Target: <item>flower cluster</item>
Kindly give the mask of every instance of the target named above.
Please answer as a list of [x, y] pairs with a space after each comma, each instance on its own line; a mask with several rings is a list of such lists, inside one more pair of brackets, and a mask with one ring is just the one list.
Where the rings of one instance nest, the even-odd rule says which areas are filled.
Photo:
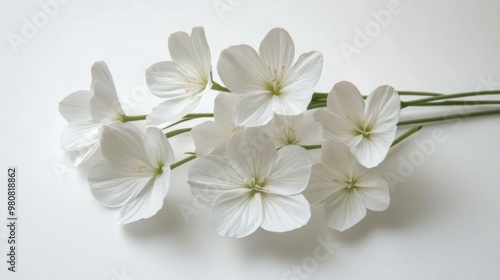
[[[222, 85], [214, 81], [210, 50], [203, 27], [195, 27], [190, 34], [183, 32], [173, 33], [168, 40], [171, 61], [159, 62], [146, 69], [146, 82], [151, 93], [165, 100], [145, 116], [127, 116], [122, 108], [110, 71], [104, 62], [96, 62], [93, 67], [90, 91], [77, 91], [59, 102], [59, 112], [70, 123], [62, 134], [61, 145], [75, 166], [80, 165], [100, 150], [101, 160], [89, 170], [88, 180], [92, 194], [105, 207], [121, 207], [119, 223], [124, 224], [151, 217], [161, 209], [170, 184], [171, 170], [193, 159], [188, 174], [188, 184], [194, 197], [201, 203], [211, 208], [215, 227], [219, 234], [232, 237], [245, 237], [260, 228], [274, 232], [290, 231], [306, 225], [311, 217], [310, 203], [323, 204], [328, 226], [340, 231], [349, 229], [365, 217], [367, 210], [382, 211], [389, 207], [390, 197], [389, 186], [376, 169], [386, 158], [391, 148], [422, 127], [418, 125], [396, 138], [398, 127], [460, 117], [453, 115], [442, 118], [430, 118], [399, 121], [402, 108], [416, 105], [429, 106], [461, 105], [459, 100], [451, 103], [445, 99], [471, 96], [475, 93], [448, 95], [431, 93], [399, 92], [389, 86], [379, 86], [365, 97], [351, 82], [342, 81], [335, 84], [329, 93], [313, 92], [321, 75], [323, 60], [321, 53], [313, 51], [302, 54], [295, 60], [295, 45], [288, 32], [280, 28], [273, 29], [265, 36], [257, 50], [247, 45], [231, 46], [221, 52], [216, 69]], [[175, 163], [169, 138], [189, 131], [197, 151], [188, 151], [189, 156]], [[191, 113], [210, 90], [217, 92], [212, 113]], [[193, 127], [171, 130], [178, 124], [200, 118], [212, 118]], [[466, 116], [500, 114], [499, 110], [471, 112]], [[402, 95], [426, 96], [408, 101], [400, 100]], [[321, 148], [321, 159], [315, 159], [309, 151]], [[136, 126], [127, 122], [145, 120], [144, 124]], [[499, 90], [481, 94], [500, 94]]]

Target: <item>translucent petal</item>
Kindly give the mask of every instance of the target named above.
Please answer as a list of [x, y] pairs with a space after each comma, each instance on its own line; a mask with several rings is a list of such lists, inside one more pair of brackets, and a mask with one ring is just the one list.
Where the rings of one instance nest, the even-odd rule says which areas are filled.
[[192, 128], [191, 133], [196, 149], [202, 151], [204, 155], [212, 154], [217, 155], [225, 155], [226, 146], [229, 139], [233, 134], [229, 127], [224, 127], [221, 125], [212, 121], [207, 121], [197, 125]]
[[173, 61], [165, 61], [151, 65], [146, 71], [146, 83], [153, 94], [159, 97], [166, 98], [174, 98], [187, 97], [209, 90], [211, 86], [211, 82], [209, 83], [198, 76], [193, 74], [177, 62]]
[[378, 127], [382, 125], [387, 126], [395, 126], [399, 120], [401, 102], [398, 94], [392, 87], [388, 86], [380, 86], [373, 91], [366, 99], [365, 116], [366, 120], [375, 127]]
[[[365, 187], [357, 187], [357, 193], [361, 200], [364, 206], [368, 209], [375, 211], [383, 211], [387, 209], [390, 203], [390, 194], [387, 182], [382, 179], [380, 179], [374, 182], [370, 182], [370, 185], [367, 184]], [[363, 184], [361, 181], [359, 184]]]
[[224, 236], [235, 237], [240, 238], [248, 235], [254, 232], [263, 222], [263, 210], [261, 194], [257, 193], [250, 195], [249, 191], [245, 189], [236, 190], [225, 192], [218, 196], [214, 204], [213, 211], [214, 222], [218, 233]]
[[75, 121], [69, 124], [69, 126], [62, 132], [61, 137], [61, 147], [66, 151], [77, 151], [99, 143], [100, 131], [103, 124], [99, 122], [92, 120], [86, 120], [82, 121]]
[[192, 193], [194, 197], [203, 204], [211, 207], [213, 204], [215, 199], [222, 193], [229, 190], [239, 189], [242, 188], [244, 175], [243, 175], [233, 168], [226, 157], [214, 156], [203, 156], [195, 160], [189, 169], [188, 174], [188, 181]]
[[165, 135], [160, 129], [152, 127], [148, 127], [146, 131], [148, 142], [146, 154], [149, 156], [149, 162], [154, 165], [154, 167], [161, 165], [169, 167], [174, 161], [174, 154], [171, 146], [168, 140]]
[[106, 121], [113, 121], [118, 120], [125, 114], [120, 104], [116, 91], [108, 85], [102, 80], [94, 80], [92, 84], [92, 89], [93, 95], [90, 101], [90, 112], [92, 116], [95, 120]]
[[162, 128], [179, 120], [184, 116], [189, 113], [193, 111], [200, 102], [200, 96], [178, 96], [180, 97], [170, 98], [153, 108], [153, 110], [146, 118], [146, 126], [154, 126]]
[[239, 45], [230, 47], [222, 51], [217, 66], [218, 73], [225, 86], [235, 93], [268, 93], [269, 91], [268, 87], [271, 82], [271, 78], [267, 71], [267, 69], [262, 60], [255, 50], [251, 47], [247, 45]]
[[274, 165], [277, 159], [278, 155], [273, 144], [268, 135], [258, 128], [248, 128], [234, 134], [230, 139], [228, 143], [226, 152], [229, 159], [234, 166], [241, 169], [241, 173], [246, 175], [246, 179], [251, 180], [254, 178], [259, 179], [263, 179], [267, 176], [269, 171]]
[[242, 95], [221, 92], [217, 96], [214, 101], [214, 121], [224, 127], [228, 128], [232, 128], [237, 125], [235, 118], [235, 114], [237, 105]]
[[266, 186], [268, 187], [271, 194], [288, 195], [294, 195], [299, 193], [305, 189], [308, 183], [311, 172], [312, 164], [312, 160], [307, 150], [297, 146], [287, 146], [282, 148], [278, 152], [278, 156], [273, 168], [268, 172], [268, 182]]
[[91, 95], [90, 91], [83, 90], [74, 92], [69, 95], [62, 100], [59, 104], [59, 111], [62, 116], [69, 122], [80, 120], [87, 120], [91, 118], [89, 106]]
[[309, 202], [300, 194], [298, 195], [289, 196], [273, 195], [267, 195], [262, 198], [264, 217], [261, 227], [266, 230], [274, 232], [283, 232], [292, 230], [304, 226], [309, 221], [311, 214]]
[[116, 92], [116, 90], [114, 82], [111, 74], [108, 67], [105, 62], [101, 61], [97, 61], [99, 62], [95, 62], [91, 69], [92, 79], [92, 81], [97, 80], [101, 80], [111, 91]]
[[365, 104], [362, 96], [358, 89], [351, 83], [346, 81], [342, 81], [335, 84], [334, 86], [328, 95], [327, 100], [327, 108], [332, 112], [336, 114], [341, 118], [348, 120], [354, 123], [362, 121], [365, 108]]
[[323, 57], [321, 53], [314, 51], [302, 54], [287, 74], [283, 82], [284, 87], [281, 92], [289, 94], [302, 95], [310, 100], [313, 93], [313, 88], [317, 83], [321, 75], [323, 63]]
[[293, 63], [295, 50], [293, 41], [288, 32], [281, 28], [275, 28], [268, 33], [261, 43], [259, 49], [259, 54], [271, 75], [278, 80], [283, 80], [287, 73], [291, 68]]
[[135, 199], [128, 201], [122, 208], [120, 212], [120, 217], [118, 221], [121, 224], [127, 224], [138, 220], [153, 217], [163, 206], [163, 202], [168, 190], [170, 182], [170, 170], [168, 169], [160, 176], [151, 178], [149, 182], [145, 185], [140, 194], [135, 197]]
[[334, 198], [332, 193], [329, 198], [325, 204], [325, 210], [327, 218], [328, 224], [331, 228], [341, 231], [343, 231], [350, 228], [356, 224], [365, 217], [366, 213], [366, 209], [362, 201], [356, 193], [356, 189], [352, 191], [348, 191], [338, 192], [334, 193], [335, 197]]
[[125, 162], [133, 162], [139, 164], [151, 166], [148, 160], [147, 149], [145, 146], [147, 139], [139, 129], [133, 125], [128, 123], [116, 123], [104, 126], [102, 132], [101, 141], [102, 153], [105, 158], [114, 158], [122, 160]]
[[178, 63], [188, 71], [191, 76], [200, 78], [202, 80], [207, 81], [210, 73], [210, 52], [203, 28], [199, 27], [197, 28], [193, 28], [193, 33], [191, 38], [186, 32], [177, 32], [170, 35], [168, 42], [169, 49], [172, 60]]
[[109, 207], [118, 207], [124, 205], [128, 201], [136, 198], [147, 185], [152, 183], [151, 172], [145, 172], [141, 173], [134, 171], [133, 167], [142, 165], [132, 161], [128, 161], [104, 159], [91, 168], [89, 172], [88, 179], [91, 191], [95, 198], [102, 204]]
[[238, 123], [244, 126], [252, 127], [264, 125], [268, 123], [272, 119], [274, 115], [274, 109], [276, 102], [276, 97], [271, 97], [267, 94], [247, 94], [241, 98], [237, 106], [236, 112], [235, 116]]

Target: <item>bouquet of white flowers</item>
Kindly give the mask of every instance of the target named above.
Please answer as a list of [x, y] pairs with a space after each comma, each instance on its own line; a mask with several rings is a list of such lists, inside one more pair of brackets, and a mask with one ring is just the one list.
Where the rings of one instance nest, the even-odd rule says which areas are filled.
[[[110, 71], [104, 62], [96, 62], [92, 68], [92, 83], [89, 91], [75, 91], [59, 103], [59, 112], [70, 124], [62, 133], [61, 145], [76, 166], [87, 160], [100, 149], [103, 159], [90, 170], [88, 180], [93, 196], [107, 207], [121, 207], [119, 223], [124, 224], [151, 217], [161, 209], [170, 184], [173, 169], [192, 160], [188, 175], [188, 183], [196, 200], [212, 209], [215, 228], [222, 236], [245, 237], [259, 228], [275, 232], [285, 232], [304, 226], [311, 217], [310, 203], [324, 204], [328, 227], [342, 231], [348, 229], [365, 217], [367, 209], [381, 212], [390, 205], [390, 192], [388, 184], [376, 167], [383, 162], [392, 147], [419, 130], [424, 123], [476, 116], [500, 114], [500, 109], [478, 110], [477, 106], [465, 113], [400, 121], [401, 110], [411, 106], [444, 106], [499, 105], [500, 101], [460, 99], [465, 97], [500, 94], [500, 90], [448, 94], [398, 91], [387, 85], [380, 86], [367, 95], [362, 95], [354, 85], [345, 81], [337, 82], [329, 93], [314, 92], [314, 88], [320, 77], [323, 64], [322, 54], [316, 51], [304, 53], [295, 61], [294, 43], [288, 32], [280, 28], [273, 29], [264, 38], [258, 51], [247, 45], [232, 46], [223, 50], [217, 63], [217, 72], [222, 83], [215, 82], [212, 73], [210, 49], [203, 28], [195, 27], [190, 34], [178, 31], [169, 37], [168, 45], [172, 60], [156, 63], [146, 70], [146, 82], [152, 94], [165, 99], [150, 114], [142, 116], [126, 116], [121, 106]], [[187, 132], [191, 133], [197, 151], [185, 151], [188, 156], [176, 162], [168, 138]], [[191, 113], [208, 91], [218, 91], [212, 113]], [[214, 118], [190, 128], [173, 129], [177, 124], [199, 118]], [[321, 149], [321, 159], [316, 159], [310, 155], [310, 149]], [[143, 121], [144, 130], [127, 122]], [[398, 128], [415, 125], [398, 134]], [[414, 96], [408, 100], [402, 100], [401, 96]]]

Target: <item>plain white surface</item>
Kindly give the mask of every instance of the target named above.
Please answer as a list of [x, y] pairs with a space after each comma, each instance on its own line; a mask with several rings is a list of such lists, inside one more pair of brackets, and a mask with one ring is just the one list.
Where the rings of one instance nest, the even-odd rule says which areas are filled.
[[[498, 116], [428, 126], [392, 152], [381, 170], [397, 174], [404, 161], [417, 162], [393, 188], [391, 205], [387, 211], [379, 213], [370, 212], [360, 224], [343, 233], [327, 229], [321, 208], [313, 207], [313, 216], [309, 224], [298, 230], [282, 234], [259, 231], [244, 239], [232, 239], [218, 236], [212, 225], [210, 209], [201, 209], [186, 222], [179, 207], [195, 209], [186, 181], [188, 165], [176, 169], [164, 207], [155, 217], [122, 227], [116, 224], [118, 212], [101, 206], [91, 195], [85, 178], [96, 158], [79, 169], [70, 169], [59, 144], [59, 135], [67, 124], [57, 111], [57, 103], [69, 93], [90, 87], [90, 68], [95, 60], [108, 62], [120, 95], [130, 115], [146, 113], [160, 100], [146, 93], [144, 86], [144, 70], [153, 63], [169, 59], [167, 40], [169, 34], [180, 30], [189, 32], [193, 26], [204, 26], [212, 52], [214, 72], [219, 52], [230, 45], [245, 44], [257, 47], [267, 32], [274, 27], [285, 27], [295, 40], [296, 56], [311, 49], [322, 52], [325, 58], [322, 77], [315, 90], [326, 92], [339, 80], [350, 80], [366, 93], [385, 83], [400, 89], [450, 93], [500, 88], [499, 1], [399, 1], [400, 13], [392, 14], [390, 21], [370, 38], [370, 42], [348, 60], [340, 48], [343, 42], [354, 46], [358, 27], [361, 31], [374, 20], [373, 14], [387, 8], [390, 1], [314, 1], [294, 0], [262, 1], [234, 0], [184, 1], [130, 1], [62, 1], [54, 15], [16, 50], [8, 38], [14, 33], [21, 36], [25, 18], [31, 22], [43, 10], [38, 1], [1, 1], [0, 8], [0, 112], [1, 140], [0, 157], [2, 173], [11, 165], [19, 167], [18, 273], [8, 272], [6, 262], [6, 226], [0, 226], [0, 279], [90, 279], [115, 280], [136, 279], [376, 279], [498, 279], [500, 254], [500, 214], [498, 172], [500, 165], [500, 129]], [[322, 260], [314, 260], [320, 238], [337, 243], [335, 250]], [[424, 151], [416, 141], [424, 142], [440, 132], [443, 140], [424, 157], [419, 157]], [[180, 153], [192, 149], [187, 135], [173, 140]], [[6, 213], [6, 181], [0, 189], [0, 213]], [[210, 111], [214, 93], [206, 98], [198, 112]], [[421, 109], [405, 112], [406, 116], [437, 112]], [[219, 16], [213, 4], [232, 8]], [[292, 275], [294, 267], [299, 267], [303, 274]]]

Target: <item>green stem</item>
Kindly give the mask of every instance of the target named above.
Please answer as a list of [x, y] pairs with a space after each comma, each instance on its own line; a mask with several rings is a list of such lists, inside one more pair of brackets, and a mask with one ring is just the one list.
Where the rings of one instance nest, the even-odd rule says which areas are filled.
[[413, 134], [420, 130], [423, 126], [417, 126], [412, 128], [400, 136], [396, 139], [395, 139], [391, 145], [391, 147], [393, 147], [399, 143]]
[[215, 116], [211, 113], [196, 113], [194, 114], [188, 114], [185, 116], [180, 120], [176, 122], [171, 124], [164, 128], [162, 129], [166, 129], [174, 126], [181, 123], [192, 120], [198, 118], [209, 117], [213, 117]]
[[397, 93], [401, 96], [440, 96], [445, 94], [438, 93], [424, 92], [406, 91], [397, 91]]
[[127, 122], [134, 121], [145, 120], [147, 116], [147, 115], [128, 116], [124, 115], [121, 118], [121, 122]]
[[495, 109], [497, 110], [492, 110], [475, 112], [463, 113], [437, 117], [434, 117], [418, 119], [404, 121], [400, 121], [397, 125], [399, 126], [413, 124], [417, 124], [433, 122], [449, 120], [450, 119], [456, 119], [472, 117], [490, 115], [500, 114], [500, 109]]
[[427, 98], [420, 99], [402, 102], [402, 108], [410, 106], [413, 106], [417, 104], [427, 103], [438, 100], [450, 99], [454, 98], [465, 97], [474, 96], [485, 95], [489, 95], [500, 94], [500, 90], [495, 90], [493, 91], [487, 91], [469, 92], [454, 94], [450, 94], [435, 96]]
[[177, 135], [191, 131], [192, 128], [182, 128], [184, 129], [180, 129], [168, 132], [165, 134], [167, 138], [170, 138]]
[[326, 107], [327, 104], [323, 102], [319, 102], [315, 103], [310, 103], [307, 108], [308, 110], [318, 108]]
[[303, 148], [307, 150], [319, 149], [323, 146], [321, 145], [306, 145], [304, 146], [300, 146]]
[[459, 100], [455, 101], [450, 101], [434, 102], [426, 103], [411, 105], [412, 106], [449, 106], [460, 105], [464, 106], [485, 105], [496, 105], [500, 104], [500, 101], [482, 100]]
[[194, 155], [192, 155], [172, 164], [171, 166], [170, 164], [170, 169], [172, 170], [196, 158], [196, 156]]
[[231, 92], [230, 90], [215, 82], [214, 81], [211, 89], [214, 90], [224, 92]]

